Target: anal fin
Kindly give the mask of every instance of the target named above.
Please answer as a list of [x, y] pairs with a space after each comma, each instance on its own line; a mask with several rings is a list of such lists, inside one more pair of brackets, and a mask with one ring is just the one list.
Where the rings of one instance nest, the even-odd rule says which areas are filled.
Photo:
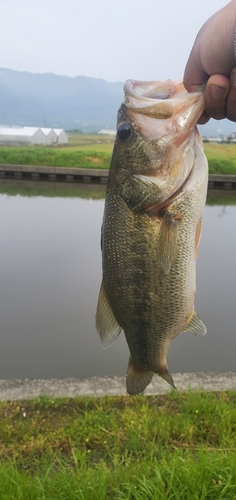
[[109, 347], [118, 337], [122, 329], [116, 319], [113, 312], [109, 302], [105, 291], [103, 282], [102, 282], [99, 295], [97, 308], [96, 315], [96, 327], [100, 337], [102, 343], [105, 348]]
[[188, 332], [192, 332], [195, 334], [205, 335], [207, 332], [206, 326], [203, 323], [196, 311], [194, 309], [194, 311], [190, 319], [186, 325], [185, 326], [181, 333]]

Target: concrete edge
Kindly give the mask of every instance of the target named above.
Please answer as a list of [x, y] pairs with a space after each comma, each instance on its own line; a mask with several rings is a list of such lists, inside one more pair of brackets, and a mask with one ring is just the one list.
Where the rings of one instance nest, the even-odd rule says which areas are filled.
[[[94, 177], [101, 176], [108, 179], [109, 173], [109, 169], [86, 168], [68, 167], [41, 166], [35, 165], [12, 164], [0, 164], [0, 171], [13, 172], [37, 173], [77, 175], [84, 176], [90, 176]], [[209, 182], [227, 182], [236, 183], [236, 175], [230, 174], [209, 174]]]
[[[108, 169], [87, 168], [67, 167], [41, 166], [34, 165], [8, 164], [0, 164], [0, 171], [13, 172], [39, 173], [56, 174], [61, 174], [93, 176], [102, 176], [108, 178], [109, 173]], [[236, 181], [236, 175], [235, 178]]]
[[[76, 167], [58, 167], [38, 165], [25, 165], [9, 163], [0, 163], [0, 171], [3, 170], [10, 172], [17, 172], [48, 173], [61, 174], [82, 175], [103, 176], [108, 178], [109, 174], [109, 169], [90, 168]], [[216, 181], [221, 182], [225, 181], [236, 182], [236, 175], [230, 174], [209, 174], [209, 181]]]
[[[108, 395], [126, 395], [125, 377], [93, 377], [89, 378], [76, 378], [54, 379], [22, 379], [0, 380], [0, 401], [13, 400], [18, 400], [35, 398], [43, 395], [53, 397], [67, 397], [74, 398], [80, 396], [87, 396], [91, 395], [96, 397]], [[173, 376], [176, 386], [179, 391], [198, 390], [209, 391], [221, 391], [236, 390], [236, 372], [201, 372], [197, 373], [178, 373]], [[144, 392], [145, 395], [157, 395], [164, 394], [173, 390], [166, 382], [156, 375], [154, 375], [153, 380]]]
[[[8, 164], [0, 164], [0, 179], [13, 179], [41, 181], [45, 180], [63, 182], [61, 181], [72, 182], [83, 182], [105, 184], [108, 182], [109, 170], [105, 169], [96, 169], [61, 167], [35, 166], [30, 165]], [[210, 174], [208, 182], [208, 189], [222, 189], [230, 191], [235, 191], [236, 187], [236, 175], [224, 175], [218, 174], [214, 175]]]

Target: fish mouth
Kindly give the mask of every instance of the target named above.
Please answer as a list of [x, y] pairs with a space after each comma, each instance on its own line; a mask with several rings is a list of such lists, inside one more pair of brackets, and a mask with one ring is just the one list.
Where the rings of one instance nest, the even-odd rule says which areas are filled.
[[163, 119], [172, 118], [174, 111], [173, 106], [169, 99], [178, 92], [179, 87], [181, 87], [181, 82], [176, 82], [169, 80], [166, 82], [144, 82], [132, 80], [129, 80], [124, 83], [125, 101], [126, 107], [136, 112], [158, 119]]
[[[153, 82], [145, 82], [129, 80], [124, 84], [125, 97], [118, 114], [118, 130], [123, 121], [127, 122], [132, 130], [131, 141], [126, 143], [123, 148], [124, 158], [127, 150], [127, 170], [122, 169], [117, 175], [117, 179], [120, 183], [122, 196], [133, 211], [143, 211], [151, 213], [155, 213], [167, 206], [177, 196], [181, 193], [191, 174], [195, 159], [195, 142], [201, 142], [196, 126], [197, 121], [205, 108], [204, 87], [193, 93], [188, 93], [182, 83], [170, 80]], [[130, 159], [132, 156], [130, 152], [134, 151], [134, 156], [143, 154], [142, 161], [132, 163]]]
[[182, 81], [165, 80], [167, 81], [138, 81], [130, 79], [125, 82], [124, 87], [124, 91], [126, 95], [132, 97], [137, 98], [156, 99], [160, 99], [164, 100], [170, 98], [173, 94], [177, 92], [182, 85]]
[[198, 120], [205, 108], [204, 91], [205, 85], [201, 86], [196, 92], [188, 93], [185, 88], [182, 82], [170, 80], [163, 81], [152, 81], [146, 82], [131, 80], [127, 80], [124, 85], [124, 94], [125, 92], [124, 103], [129, 119], [137, 125], [140, 135], [151, 142], [156, 141], [162, 137], [172, 134], [175, 140], [182, 142], [183, 136], [189, 135], [189, 130], [194, 128]]

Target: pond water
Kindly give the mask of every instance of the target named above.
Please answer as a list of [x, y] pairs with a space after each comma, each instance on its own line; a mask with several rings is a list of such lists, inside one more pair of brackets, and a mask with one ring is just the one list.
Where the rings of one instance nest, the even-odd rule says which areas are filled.
[[[0, 379], [23, 378], [52, 378], [125, 375], [129, 354], [123, 334], [108, 350], [103, 349], [95, 329], [94, 319], [101, 275], [100, 230], [104, 205], [105, 187], [38, 183], [14, 181], [0, 182], [0, 233], [1, 237], [0, 264]], [[214, 192], [209, 195], [210, 204], [205, 207], [203, 221], [203, 231], [197, 266], [197, 286], [196, 309], [209, 330], [204, 338], [188, 333], [179, 335], [171, 344], [168, 355], [168, 364], [171, 372], [221, 371], [235, 370], [236, 364], [236, 278], [236, 193]]]

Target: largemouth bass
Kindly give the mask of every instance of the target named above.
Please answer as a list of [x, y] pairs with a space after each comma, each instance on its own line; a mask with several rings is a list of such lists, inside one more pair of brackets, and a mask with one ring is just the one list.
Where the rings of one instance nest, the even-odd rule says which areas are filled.
[[134, 394], [142, 392], [150, 382], [155, 372], [174, 387], [174, 383], [167, 366], [166, 358], [169, 345], [172, 339], [182, 332], [206, 333], [206, 328], [195, 311], [194, 300], [196, 289], [196, 261], [201, 232], [201, 220], [206, 198], [208, 177], [208, 166], [196, 124], [204, 109], [204, 90], [188, 94], [181, 83], [169, 80], [165, 82], [143, 82], [128, 80], [124, 85], [125, 98], [118, 112], [117, 131], [108, 180], [102, 229], [102, 255], [103, 277], [98, 302], [96, 317], [96, 326], [102, 342], [106, 348], [113, 343], [123, 328], [130, 352], [130, 357], [126, 378], [127, 393]]

